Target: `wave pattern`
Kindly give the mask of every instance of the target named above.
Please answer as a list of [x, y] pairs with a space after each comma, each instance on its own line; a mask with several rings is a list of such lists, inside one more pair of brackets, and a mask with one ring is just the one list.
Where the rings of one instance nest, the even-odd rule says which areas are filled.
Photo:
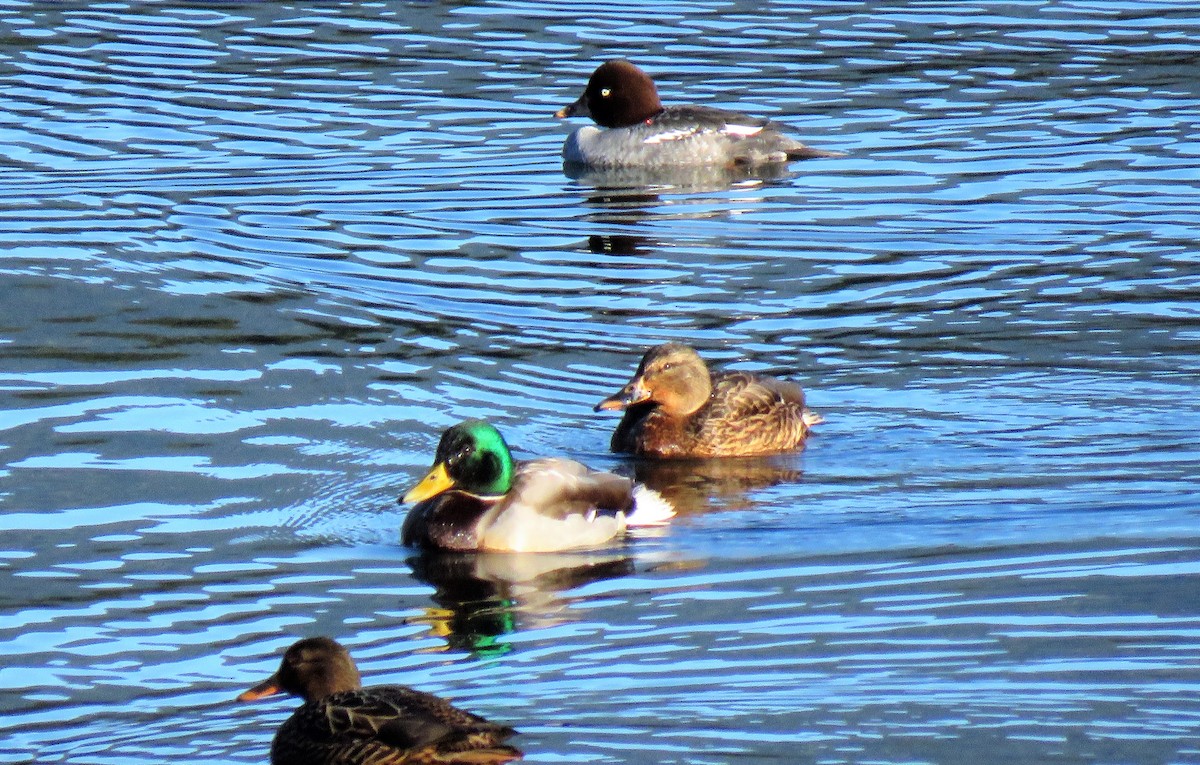
[[[1181, 762], [1200, 759], [1196, 579], [1200, 567], [1195, 490], [1200, 274], [1195, 13], [1178, 3], [688, 2], [660, 7], [494, 0], [472, 4], [7, 3], [0, 11], [0, 156], [0, 514], [9, 533], [0, 547], [1, 762], [260, 762], [288, 705], [233, 706], [231, 697], [272, 669], [279, 650], [299, 634], [329, 633], [348, 643], [371, 680], [413, 683], [519, 728], [531, 762]], [[562, 556], [421, 558], [397, 547], [398, 497], [428, 464], [441, 429], [466, 416], [494, 419], [521, 455], [564, 453], [660, 486], [681, 510], [672, 528], [612, 550]], [[590, 407], [625, 381], [646, 346], [672, 339], [694, 343], [715, 364], [797, 379], [827, 420], [802, 456], [711, 465], [630, 465], [606, 453], [613, 421]], [[558, 155], [568, 128], [550, 115], [574, 99], [599, 59], [627, 56], [654, 73], [665, 101], [711, 103], [772, 116], [808, 144], [848, 154], [772, 173], [564, 174]]]
[[[766, 760], [823, 756], [838, 761], [935, 759], [966, 746], [983, 762], [1028, 757], [1051, 762], [1102, 760], [1115, 751], [1140, 751], [1164, 760], [1193, 754], [1198, 616], [1177, 594], [1196, 586], [1198, 544], [1187, 542], [1132, 547], [1123, 545], [1000, 547], [984, 551], [928, 550], [914, 554], [788, 558], [632, 561], [619, 553], [563, 555], [518, 563], [511, 556], [481, 557], [441, 567], [428, 562], [410, 569], [399, 553], [382, 548], [315, 557], [311, 551], [238, 565], [216, 551], [196, 549], [170, 593], [130, 597], [128, 590], [144, 580], [136, 555], [71, 572], [97, 599], [45, 613], [26, 612], [27, 634], [4, 647], [23, 662], [6, 670], [6, 688], [26, 695], [7, 749], [82, 759], [143, 761], [171, 748], [186, 758], [258, 762], [283, 711], [231, 706], [230, 693], [272, 669], [277, 651], [297, 632], [346, 632], [367, 677], [434, 689], [495, 718], [523, 722], [523, 747], [574, 761], [666, 761], [749, 756]], [[66, 652], [78, 656], [72, 666], [53, 660]], [[222, 661], [214, 662], [212, 645], [225, 645]], [[484, 661], [454, 659], [464, 651]]]

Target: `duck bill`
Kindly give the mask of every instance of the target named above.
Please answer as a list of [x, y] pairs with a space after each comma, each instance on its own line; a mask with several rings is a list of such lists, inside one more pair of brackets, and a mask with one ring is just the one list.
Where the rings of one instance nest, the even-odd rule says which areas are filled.
[[280, 694], [284, 692], [275, 674], [266, 680], [245, 691], [236, 697], [236, 701], [241, 702], [257, 701], [257, 700]]
[[600, 402], [594, 407], [594, 411], [611, 410], [623, 410], [635, 404], [648, 400], [652, 393], [646, 388], [642, 386], [640, 378], [632, 381], [614, 395], [607, 398]]
[[435, 496], [453, 487], [455, 482], [448, 474], [445, 463], [438, 463], [430, 470], [428, 474], [401, 498], [401, 503], [408, 503], [419, 502]]
[[575, 102], [555, 112], [554, 117], [561, 119], [572, 117], [590, 117], [591, 114], [587, 104], [586, 93]]

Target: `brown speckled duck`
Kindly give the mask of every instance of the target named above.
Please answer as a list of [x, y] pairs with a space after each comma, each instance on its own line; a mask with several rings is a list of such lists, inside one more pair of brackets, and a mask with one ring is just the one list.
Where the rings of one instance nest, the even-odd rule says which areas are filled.
[[358, 670], [345, 648], [328, 636], [302, 639], [288, 648], [277, 673], [239, 696], [237, 701], [250, 701], [285, 692], [303, 698], [305, 703], [278, 729], [271, 747], [271, 765], [447, 765], [453, 763], [506, 763], [523, 756], [519, 750], [501, 743], [516, 732], [459, 709], [434, 695], [397, 685], [362, 687]]
[[599, 403], [595, 410], [626, 410], [611, 439], [611, 451], [661, 459], [754, 456], [802, 449], [811, 427], [823, 419], [806, 407], [804, 392], [798, 384], [743, 372], [711, 373], [696, 351], [684, 344], [668, 343], [649, 349], [631, 381], [619, 392]]

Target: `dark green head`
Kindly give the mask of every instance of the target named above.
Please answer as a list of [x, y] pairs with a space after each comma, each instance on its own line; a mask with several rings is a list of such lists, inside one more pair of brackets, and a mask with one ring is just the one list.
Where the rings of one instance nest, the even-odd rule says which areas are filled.
[[417, 485], [404, 496], [402, 502], [415, 502], [427, 499], [451, 488], [482, 496], [495, 496], [505, 494], [511, 489], [515, 468], [509, 448], [497, 428], [482, 420], [468, 420], [447, 429], [441, 438], [431, 470]]

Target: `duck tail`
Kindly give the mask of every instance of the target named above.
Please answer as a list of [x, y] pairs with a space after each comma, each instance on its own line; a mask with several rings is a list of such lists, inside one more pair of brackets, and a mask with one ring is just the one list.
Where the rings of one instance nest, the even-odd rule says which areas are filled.
[[786, 151], [787, 158], [790, 160], [796, 160], [816, 158], [833, 158], [846, 156], [846, 153], [842, 152], [816, 149], [803, 145], [799, 145]]
[[672, 505], [656, 491], [637, 483], [633, 490], [633, 507], [626, 517], [626, 523], [629, 527], [665, 525], [676, 513]]
[[825, 418], [820, 414], [807, 408], [803, 410], [802, 417], [802, 421], [806, 427], [811, 428], [811, 427], [825, 422]]

